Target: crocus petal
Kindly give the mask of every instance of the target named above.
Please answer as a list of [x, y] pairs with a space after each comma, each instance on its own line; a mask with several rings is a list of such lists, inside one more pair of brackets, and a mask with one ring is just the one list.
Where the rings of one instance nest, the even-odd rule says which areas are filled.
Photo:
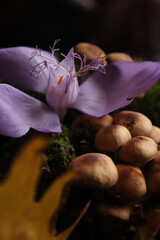
[[111, 64], [107, 64], [106, 69], [106, 74], [96, 72], [87, 79], [80, 87], [80, 92], [75, 102], [71, 107], [75, 108], [85, 113], [98, 117], [105, 114], [127, 105], [133, 101], [129, 98], [132, 98], [146, 91], [153, 86], [160, 76], [160, 62], [118, 62]]
[[[37, 49], [26, 47], [13, 47], [15, 48], [10, 48], [0, 49], [0, 78], [1, 78], [5, 81], [16, 86], [20, 87], [39, 92], [45, 94], [47, 89], [49, 74], [47, 67], [38, 75], [35, 73], [37, 72], [41, 65], [37, 65], [43, 61], [42, 57], [36, 56], [31, 59], [29, 59], [33, 56], [33, 52]], [[50, 60], [54, 60], [55, 62], [55, 59], [50, 53], [45, 51], [41, 51], [41, 55]], [[38, 67], [35, 69], [36, 65]]]
[[73, 75], [75, 72], [74, 57], [74, 50], [75, 49], [71, 48], [67, 55], [60, 63], [60, 65], [66, 68], [67, 70], [68, 68], [68, 72], [70, 72], [71, 74], [71, 71]]
[[72, 77], [75, 73], [74, 56], [74, 50], [73, 48], [68, 52], [67, 56], [64, 56], [64, 59], [60, 62], [56, 62], [58, 63], [56, 68], [53, 67], [55, 66], [50, 66], [50, 76], [49, 85], [52, 80], [52, 85], [56, 86], [59, 79], [61, 78], [65, 79], [66, 78], [72, 74]]
[[79, 90], [79, 88], [77, 78], [72, 79], [72, 75], [68, 75], [67, 77], [62, 80], [63, 81], [55, 86], [54, 87], [54, 83], [53, 78], [54, 72], [51, 71], [50, 74], [50, 81], [47, 94], [46, 96], [46, 100], [47, 102], [57, 114], [61, 117], [63, 117], [66, 112], [66, 111], [70, 106], [76, 100]]
[[19, 137], [25, 134], [31, 127], [37, 130], [44, 132], [61, 132], [60, 124], [58, 116], [46, 105], [38, 100], [26, 94], [11, 86], [7, 84], [0, 84], [0, 134], [13, 137]]

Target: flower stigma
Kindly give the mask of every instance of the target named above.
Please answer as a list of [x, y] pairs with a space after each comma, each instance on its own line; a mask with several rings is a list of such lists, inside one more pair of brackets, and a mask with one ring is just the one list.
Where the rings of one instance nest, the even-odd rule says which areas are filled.
[[[72, 74], [72, 78], [76, 78], [76, 77], [85, 75], [86, 74], [90, 71], [99, 71], [105, 74], [106, 73], [105, 69], [106, 63], [105, 64], [106, 56], [101, 57], [101, 52], [97, 58], [93, 58], [90, 62], [91, 63], [87, 63], [85, 54], [82, 60], [82, 57], [77, 53], [71, 52], [72, 59], [70, 59], [62, 53], [60, 53], [65, 59], [68, 63], [69, 67], [67, 66], [62, 65], [54, 56], [55, 51], [59, 51], [59, 49], [56, 49], [55, 46], [60, 40], [58, 39], [57, 41], [56, 39], [52, 47], [50, 47], [51, 51], [51, 56], [52, 54], [53, 58], [52, 60], [42, 55], [41, 51], [40, 49], [36, 47], [36, 50], [32, 52], [32, 55], [30, 59], [37, 57], [41, 58], [42, 60], [40, 63], [35, 66], [31, 73], [32, 76], [33, 72], [36, 76], [38, 78], [40, 74], [44, 69], [49, 68], [49, 66], [53, 66], [55, 69], [59, 68], [63, 71], [65, 75], [69, 75]], [[73, 72], [73, 66], [72, 62], [74, 59], [78, 59], [80, 62], [80, 66], [78, 71], [77, 72]], [[58, 85], [62, 82], [64, 75], [63, 77], [61, 76], [57, 83], [58, 83]]]
[[[74, 52], [73, 47], [69, 52], [66, 57], [62, 52], [61, 54], [64, 58], [60, 63], [54, 56], [55, 51], [59, 51], [59, 49], [55, 49], [55, 45], [60, 40], [56, 40], [51, 49], [51, 57], [43, 56], [40, 49], [36, 48], [32, 55], [30, 59], [35, 58], [41, 58], [38, 64], [33, 69], [31, 74], [35, 74], [38, 79], [40, 74], [43, 70], [47, 69], [49, 73], [49, 84], [47, 90], [46, 101], [59, 116], [62, 120], [68, 108], [76, 101], [78, 94], [81, 94], [79, 85], [77, 77], [87, 74], [90, 71], [99, 71], [105, 74], [105, 68], [106, 64], [105, 61], [106, 57], [101, 57], [101, 53], [97, 58], [92, 59], [90, 63], [87, 63], [87, 58], [84, 54], [83, 60], [80, 55]], [[75, 70], [75, 59], [79, 59], [80, 65], [78, 71]]]

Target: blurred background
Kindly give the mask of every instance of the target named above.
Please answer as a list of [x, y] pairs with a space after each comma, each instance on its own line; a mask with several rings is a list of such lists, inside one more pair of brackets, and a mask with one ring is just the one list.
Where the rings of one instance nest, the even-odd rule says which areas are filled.
[[49, 45], [52, 45], [55, 39], [61, 38], [59, 46], [61, 50], [65, 53], [73, 46], [77, 43], [83, 41], [93, 43], [99, 45], [107, 53], [115, 51], [119, 51], [129, 53], [132, 57], [136, 56], [144, 59], [153, 60], [160, 60], [160, 0], [44, 0], [11, 0], [13, 1], [1, 0], [0, 11], [0, 47], [22, 46], [23, 45], [35, 47], [37, 45], [41, 48], [49, 50]]

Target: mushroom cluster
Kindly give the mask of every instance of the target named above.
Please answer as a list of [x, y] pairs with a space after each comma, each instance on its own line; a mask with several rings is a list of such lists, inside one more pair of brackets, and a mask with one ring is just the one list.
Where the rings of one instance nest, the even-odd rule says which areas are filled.
[[[108, 115], [98, 118], [92, 117], [85, 115], [81, 115], [72, 122], [71, 129], [74, 135], [77, 129], [83, 128], [88, 130], [94, 132], [94, 152], [89, 151], [74, 159], [68, 166], [68, 171], [73, 170], [77, 172], [79, 176], [76, 183], [77, 187], [87, 189], [93, 193], [93, 197], [92, 208], [89, 212], [86, 218], [91, 219], [88, 223], [94, 225], [95, 221], [93, 219], [98, 219], [99, 232], [109, 232], [120, 227], [123, 228], [124, 224], [128, 224], [128, 232], [132, 232], [134, 240], [153, 240], [159, 229], [160, 225], [160, 217], [159, 208], [155, 206], [149, 208], [153, 210], [153, 214], [158, 216], [154, 222], [152, 227], [148, 228], [147, 239], [143, 229], [147, 229], [147, 225], [151, 221], [149, 217], [153, 218], [152, 214], [146, 216], [145, 206], [154, 199], [158, 199], [160, 196], [160, 153], [159, 149], [160, 137], [160, 128], [153, 126], [148, 117], [140, 113], [131, 111], [115, 112], [112, 116]], [[138, 220], [135, 222], [135, 215]]]

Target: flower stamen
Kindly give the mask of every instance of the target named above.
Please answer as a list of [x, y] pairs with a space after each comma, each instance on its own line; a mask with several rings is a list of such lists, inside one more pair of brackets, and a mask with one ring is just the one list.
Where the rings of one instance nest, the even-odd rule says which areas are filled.
[[[53, 65], [54, 67], [58, 67], [62, 69], [67, 75], [68, 73], [68, 69], [64, 67], [59, 64], [58, 60], [56, 61], [53, 57], [53, 60], [49, 59], [50, 58], [45, 57], [41, 54], [41, 50], [36, 47], [36, 50], [32, 52], [32, 55], [29, 60], [33, 59], [31, 58], [40, 57], [42, 60], [42, 62], [41, 62], [35, 66], [31, 73], [32, 76], [34, 72], [35, 74], [36, 72], [36, 77], [38, 78], [40, 74], [44, 69], [49, 67], [49, 65]], [[50, 46], [51, 50], [52, 57], [53, 55], [54, 57], [54, 52], [60, 50], [58, 49], [54, 49], [55, 46], [58, 41], [59, 43], [59, 40], [55, 40], [55, 44], [54, 42], [52, 49]]]
[[60, 39], [56, 39], [52, 47], [50, 47], [52, 56], [54, 56], [55, 51], [59, 51], [59, 48], [55, 49], [55, 45], [60, 41]]
[[[80, 65], [79, 70], [75, 73], [73, 74], [72, 78], [73, 78], [87, 74], [90, 71], [99, 71], [105, 74], [106, 73], [105, 69], [106, 63], [105, 64], [106, 56], [101, 57], [101, 55], [102, 53], [99, 54], [97, 58], [93, 58], [87, 65], [87, 59], [85, 55], [84, 56], [82, 60], [81, 56], [77, 53], [72, 52], [73, 60], [71, 60], [66, 56], [62, 53], [61, 54], [68, 62], [69, 63], [74, 60], [73, 59], [77, 59], [80, 61]], [[34, 73], [36, 73], [38, 79], [40, 73], [46, 68], [47, 68], [51, 65], [55, 67], [56, 68], [58, 67], [63, 70], [63, 72], [67, 75], [71, 74], [73, 71], [73, 65], [72, 63], [69, 70], [66, 64], [66, 66], [65, 66], [59, 63], [58, 60], [54, 59], [50, 59], [46, 57], [43, 56], [40, 49], [36, 48], [36, 50], [31, 54], [33, 54], [30, 59], [30, 60], [35, 57], [39, 57], [43, 60], [40, 63], [35, 66], [31, 73], [31, 75]], [[55, 41], [52, 48], [50, 46], [52, 56], [54, 57], [55, 50], [56, 51], [60, 50], [59, 49], [55, 49], [55, 45], [61, 40], [55, 40]], [[62, 80], [63, 80], [63, 76], [57, 81], [58, 85], [61, 84]]]
[[85, 54], [83, 60], [82, 59], [80, 55], [76, 53], [74, 53], [74, 58], [78, 59], [79, 61], [80, 59], [80, 67], [78, 71], [73, 75], [73, 79], [75, 77], [84, 75], [91, 70], [94, 71], [99, 71], [105, 74], [106, 73], [105, 69], [106, 63], [105, 64], [106, 56], [102, 57], [101, 56], [101, 52], [97, 58], [93, 58], [89, 64], [86, 63], [87, 58]]
[[57, 82], [58, 86], [59, 85], [62, 83], [63, 79], [64, 76], [62, 75]]

